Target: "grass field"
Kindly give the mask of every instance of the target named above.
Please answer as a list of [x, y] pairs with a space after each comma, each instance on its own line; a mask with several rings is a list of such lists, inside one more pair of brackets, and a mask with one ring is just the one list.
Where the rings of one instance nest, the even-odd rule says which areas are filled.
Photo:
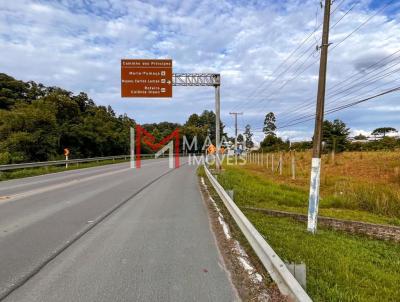
[[305, 263], [307, 270], [307, 292], [314, 301], [336, 301], [340, 302], [351, 301], [399, 301], [400, 293], [400, 244], [370, 239], [360, 236], [351, 235], [326, 229], [320, 227], [316, 235], [312, 235], [306, 231], [306, 223], [300, 223], [289, 218], [278, 218], [244, 210], [245, 214], [283, 260], [292, 263]]
[[[400, 178], [399, 174], [400, 160], [400, 151], [384, 152], [349, 152], [336, 155], [334, 162], [330, 155], [324, 155], [322, 161], [321, 186], [320, 215], [331, 217], [377, 223], [400, 225]], [[267, 168], [267, 155], [254, 155], [252, 161], [243, 166], [224, 164], [224, 172], [219, 176], [219, 180], [226, 189], [235, 190], [235, 201], [239, 205], [290, 211], [300, 213], [307, 213], [311, 155], [309, 151], [295, 154], [296, 170], [296, 179], [292, 180], [291, 167], [291, 155], [286, 153], [283, 157], [283, 163], [282, 176], [277, 168], [278, 164], [279, 154], [275, 154], [274, 172], [271, 171], [271, 155], [269, 155]]]

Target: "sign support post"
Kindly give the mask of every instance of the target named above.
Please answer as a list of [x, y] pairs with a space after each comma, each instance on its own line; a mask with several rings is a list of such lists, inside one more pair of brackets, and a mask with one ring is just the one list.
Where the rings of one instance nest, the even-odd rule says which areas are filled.
[[65, 168], [68, 168], [68, 163], [67, 161], [69, 160], [69, 156], [70, 152], [68, 148], [65, 148], [64, 150], [64, 154], [66, 163], [65, 164]]
[[216, 132], [216, 170], [219, 172], [221, 170], [220, 155], [221, 146], [220, 145], [220, 75], [215, 75], [216, 79], [215, 90], [215, 106], [216, 122], [215, 120], [216, 126], [215, 124]]
[[[172, 97], [172, 86], [215, 86], [215, 110], [216, 118], [215, 122], [216, 152], [216, 168], [218, 172], [221, 167], [219, 153], [221, 149], [220, 140], [220, 74], [210, 73], [172, 73], [172, 60], [164, 59], [157, 60], [145, 59], [121, 59], [121, 97], [148, 98], [168, 98]], [[136, 154], [131, 149], [131, 166], [132, 164], [132, 158]], [[137, 152], [136, 157], [140, 156], [140, 150], [136, 150]], [[131, 130], [131, 142], [133, 132]]]

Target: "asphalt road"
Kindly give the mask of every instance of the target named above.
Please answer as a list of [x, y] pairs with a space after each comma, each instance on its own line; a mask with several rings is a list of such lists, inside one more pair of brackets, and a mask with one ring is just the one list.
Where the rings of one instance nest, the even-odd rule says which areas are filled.
[[223, 267], [209, 223], [207, 211], [201, 198], [194, 166], [185, 165], [175, 170], [169, 170], [167, 160], [145, 160], [141, 169], [129, 169], [129, 163], [119, 164], [52, 174], [0, 183], [0, 296], [15, 288], [4, 301], [155, 301], [232, 301], [238, 299], [228, 274]]

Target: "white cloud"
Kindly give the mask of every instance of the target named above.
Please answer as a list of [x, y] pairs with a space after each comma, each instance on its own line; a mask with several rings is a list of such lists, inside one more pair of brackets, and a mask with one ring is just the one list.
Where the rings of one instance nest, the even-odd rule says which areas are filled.
[[[76, 92], [85, 91], [98, 103], [112, 105], [118, 113], [127, 113], [140, 122], [160, 121], [165, 120], [183, 122], [190, 113], [214, 108], [214, 92], [212, 88], [195, 88], [175, 87], [172, 100], [141, 100], [120, 98], [120, 58], [173, 58], [175, 72], [218, 72], [222, 74], [221, 100], [223, 121], [231, 127], [234, 121], [228, 112], [236, 109], [245, 113], [240, 119], [241, 129], [248, 123], [256, 130], [261, 129], [265, 113], [275, 111], [280, 125], [286, 124], [300, 115], [314, 113], [318, 66], [318, 54], [308, 55], [320, 41], [320, 29], [299, 52], [309, 49], [303, 59], [308, 58], [306, 62], [298, 61], [295, 66], [303, 63], [302, 68], [315, 61], [315, 65], [294, 80], [281, 87], [296, 74], [296, 67], [271, 86], [267, 81], [275, 78], [274, 70], [316, 26], [315, 12], [320, 20], [322, 13], [318, 2], [310, 0], [301, 2], [293, 0], [283, 2], [267, 1], [257, 4], [225, 0], [183, 1], [94, 1], [90, 7], [81, 0], [63, 0], [56, 4], [51, 1], [14, 0], [0, 2], [0, 72], [5, 72], [19, 79], [39, 81], [46, 85], [57, 85]], [[372, 14], [368, 6], [369, 1], [361, 1], [331, 32], [331, 46], [328, 69], [328, 88], [400, 48], [400, 36], [399, 15], [392, 13], [390, 18], [381, 14], [373, 19], [337, 48], [332, 48]], [[358, 129], [370, 129], [378, 127], [385, 122], [395, 127], [400, 127], [396, 114], [398, 107], [393, 107], [399, 96], [391, 95], [361, 106], [356, 110], [335, 113], [328, 118], [343, 118], [349, 126]], [[369, 94], [371, 89], [380, 85], [384, 88], [396, 84], [383, 81], [364, 87], [357, 86], [350, 91], [359, 91], [346, 96], [327, 96], [327, 109], [334, 107], [337, 103], [357, 99]], [[294, 139], [310, 138], [312, 134], [313, 121], [282, 129], [279, 134]], [[333, 25], [351, 5], [352, 0], [348, 0], [341, 9], [332, 16]], [[280, 70], [285, 69], [297, 59], [294, 55]], [[374, 119], [369, 118], [372, 109], [377, 113]]]

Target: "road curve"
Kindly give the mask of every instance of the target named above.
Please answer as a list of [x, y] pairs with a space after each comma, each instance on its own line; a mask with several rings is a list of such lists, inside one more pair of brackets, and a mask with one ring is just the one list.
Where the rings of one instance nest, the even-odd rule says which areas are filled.
[[[17, 288], [3, 300], [8, 301], [231, 301], [239, 299], [222, 264], [213, 235], [209, 227], [207, 212], [201, 199], [194, 167], [186, 165], [177, 170], [170, 170], [166, 160], [144, 161], [142, 169], [132, 170], [127, 163], [72, 171], [0, 183], [0, 294]], [[82, 230], [87, 229], [103, 215], [121, 203], [125, 203], [74, 242], [27, 280], [23, 278], [51, 257], [52, 253], [71, 242]]]

